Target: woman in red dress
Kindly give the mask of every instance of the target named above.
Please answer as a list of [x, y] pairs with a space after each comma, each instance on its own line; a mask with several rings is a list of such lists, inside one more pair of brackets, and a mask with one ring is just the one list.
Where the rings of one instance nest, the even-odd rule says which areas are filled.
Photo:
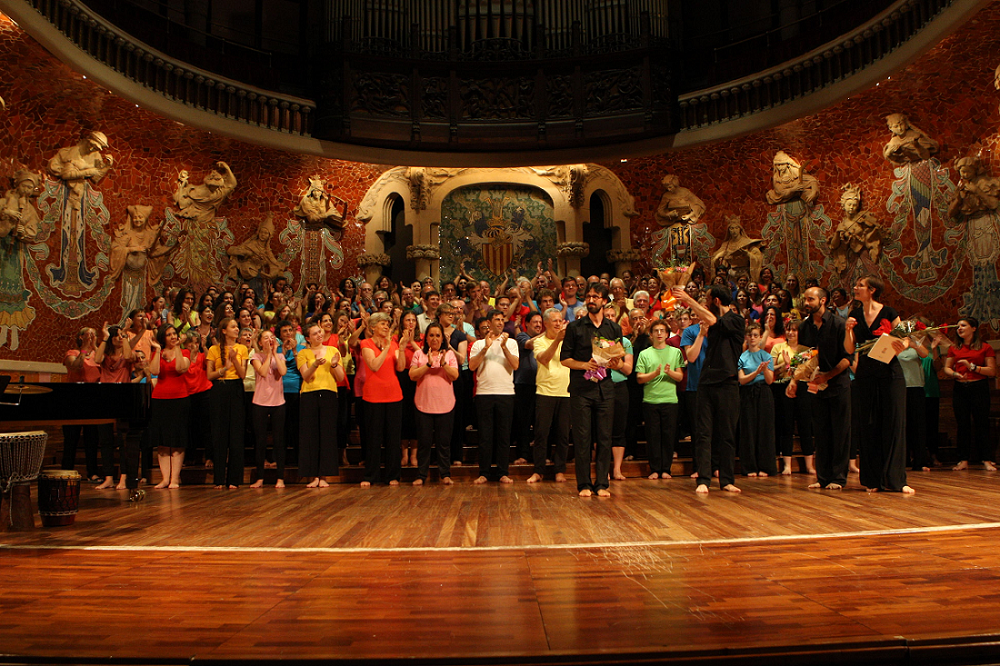
[[152, 393], [149, 444], [156, 449], [162, 480], [155, 488], [180, 488], [180, 474], [188, 441], [188, 424], [190, 405], [187, 382], [183, 375], [189, 370], [190, 361], [186, 351], [182, 349], [177, 331], [173, 325], [167, 324], [159, 328], [152, 349], [152, 357], [150, 361], [150, 372], [158, 377]]

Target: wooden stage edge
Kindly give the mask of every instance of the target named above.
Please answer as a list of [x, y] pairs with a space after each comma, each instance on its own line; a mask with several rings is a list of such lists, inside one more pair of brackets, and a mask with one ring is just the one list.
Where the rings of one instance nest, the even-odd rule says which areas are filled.
[[744, 494], [697, 497], [689, 480], [632, 480], [614, 485], [611, 499], [580, 499], [563, 484], [471, 485], [362, 489], [343, 486], [311, 492], [301, 488], [223, 491], [200, 487], [150, 493], [145, 503], [130, 505], [121, 494], [84, 488], [77, 525], [0, 535], [0, 664], [199, 664], [318, 663], [487, 665], [492, 664], [1000, 664], [1000, 522], [995, 521], [998, 476], [982, 472], [934, 472], [910, 477], [918, 495], [868, 494], [855, 485], [836, 493], [807, 491], [805, 476], [740, 481]]

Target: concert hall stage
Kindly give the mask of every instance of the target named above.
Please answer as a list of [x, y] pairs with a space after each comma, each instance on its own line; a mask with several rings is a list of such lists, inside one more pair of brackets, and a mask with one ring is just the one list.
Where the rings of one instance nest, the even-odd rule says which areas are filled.
[[662, 481], [635, 479], [613, 484], [613, 498], [577, 498], [573, 484], [472, 485], [466, 478], [451, 486], [356, 487], [214, 490], [209, 485], [148, 492], [144, 502], [129, 504], [125, 492], [84, 489], [76, 526], [0, 535], [0, 654], [0, 663], [179, 663], [266, 660], [400, 660], [409, 663], [845, 663], [995, 663], [1000, 661], [1000, 572], [997, 473], [936, 471], [910, 474], [917, 495], [866, 493], [853, 476], [844, 492], [808, 491], [808, 476], [740, 480], [742, 496], [714, 490], [708, 497], [697, 496], [688, 477]]

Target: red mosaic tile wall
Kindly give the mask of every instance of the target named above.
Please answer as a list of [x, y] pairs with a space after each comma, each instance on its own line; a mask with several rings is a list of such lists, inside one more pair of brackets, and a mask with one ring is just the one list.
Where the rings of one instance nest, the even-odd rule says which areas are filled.
[[[740, 214], [747, 233], [757, 238], [774, 208], [763, 201], [771, 179], [771, 161], [775, 151], [784, 150], [801, 161], [822, 185], [819, 200], [835, 226], [840, 219], [840, 185], [849, 181], [862, 186], [866, 209], [874, 211], [887, 227], [893, 222], [886, 208], [894, 178], [891, 166], [882, 157], [882, 147], [889, 137], [883, 117], [892, 112], [906, 112], [913, 123], [941, 143], [938, 157], [955, 181], [954, 159], [979, 150], [990, 172], [1000, 174], [1000, 163], [993, 156], [997, 135], [999, 93], [993, 88], [994, 69], [1000, 61], [1000, 7], [993, 6], [980, 13], [970, 24], [890, 80], [818, 114], [764, 132], [692, 150], [605, 165], [617, 173], [634, 196], [641, 215], [632, 222], [633, 247], [650, 247], [663, 174], [674, 173], [706, 202], [708, 231], [719, 241], [725, 234], [725, 215]], [[346, 257], [344, 268], [329, 281], [360, 273], [355, 260], [364, 247], [364, 229], [353, 217], [365, 192], [388, 167], [323, 159], [255, 147], [162, 119], [98, 87], [55, 59], [9, 21], [0, 21], [0, 59], [9, 65], [0, 72], [0, 92], [8, 106], [0, 116], [0, 170], [5, 176], [21, 166], [40, 171], [59, 149], [73, 144], [88, 131], [96, 128], [108, 134], [116, 166], [99, 187], [114, 225], [122, 221], [128, 204], [153, 205], [155, 219], [162, 220], [164, 207], [174, 207], [171, 197], [178, 171], [186, 168], [197, 182], [218, 159], [228, 162], [240, 184], [221, 211], [239, 243], [253, 234], [259, 220], [272, 210], [279, 233], [305, 187], [307, 176], [318, 173], [338, 186], [334, 193], [350, 202], [347, 229], [341, 241]], [[80, 325], [97, 326], [120, 315], [118, 287], [98, 310], [73, 321], [56, 314], [34, 292], [29, 302], [36, 310], [36, 319], [21, 335], [20, 349], [0, 348], [0, 358], [59, 361]], [[884, 300], [907, 314], [920, 311], [938, 320], [950, 319], [972, 281], [967, 260], [952, 287], [929, 306], [909, 299], [890, 286]], [[944, 226], [936, 220], [932, 244], [943, 247]], [[902, 255], [912, 253], [915, 240], [903, 237]], [[282, 253], [276, 235], [271, 244], [276, 254]]]

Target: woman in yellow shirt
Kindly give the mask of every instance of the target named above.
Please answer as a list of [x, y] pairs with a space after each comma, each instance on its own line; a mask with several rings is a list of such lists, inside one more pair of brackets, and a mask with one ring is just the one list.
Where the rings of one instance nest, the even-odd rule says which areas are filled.
[[249, 352], [246, 346], [237, 343], [240, 330], [239, 323], [234, 319], [226, 317], [219, 322], [220, 343], [211, 347], [206, 358], [207, 378], [215, 383], [214, 397], [216, 418], [212, 419], [211, 429], [214, 446], [214, 463], [213, 472], [215, 488], [237, 489], [242, 482], [244, 471], [244, 435], [245, 419], [243, 381], [246, 375]]
[[324, 345], [324, 341], [329, 337], [319, 323], [310, 323], [306, 329], [308, 347], [297, 354], [296, 363], [302, 378], [300, 405], [300, 436], [299, 475], [304, 478], [313, 477], [307, 488], [328, 487], [327, 477], [339, 475], [337, 432], [338, 408], [337, 382], [345, 379], [340, 353], [336, 347]]

